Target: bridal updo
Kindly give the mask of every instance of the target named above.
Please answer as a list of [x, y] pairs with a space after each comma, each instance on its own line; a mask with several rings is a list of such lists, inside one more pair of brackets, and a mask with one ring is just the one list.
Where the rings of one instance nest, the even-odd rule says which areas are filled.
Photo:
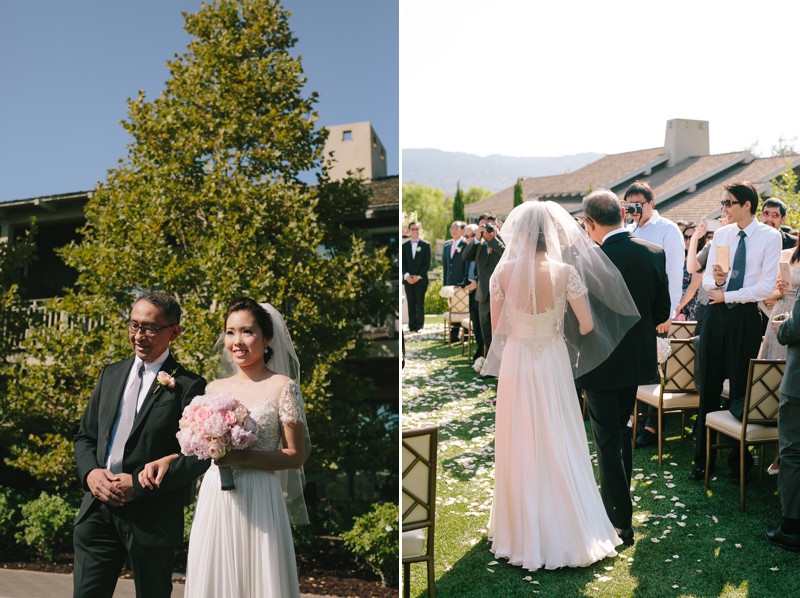
[[[266, 340], [272, 340], [274, 335], [272, 319], [268, 312], [262, 306], [252, 299], [245, 297], [240, 297], [235, 299], [230, 303], [225, 316], [225, 323], [227, 323], [228, 318], [232, 313], [240, 311], [246, 311], [252, 314], [256, 320], [258, 326]], [[264, 353], [264, 363], [268, 364], [274, 353], [272, 347], [268, 346]]]

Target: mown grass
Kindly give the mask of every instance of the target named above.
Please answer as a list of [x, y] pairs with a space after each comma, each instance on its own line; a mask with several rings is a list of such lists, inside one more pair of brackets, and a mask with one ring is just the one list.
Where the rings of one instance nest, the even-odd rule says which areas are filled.
[[[701, 482], [690, 482], [686, 477], [692, 466], [692, 440], [680, 445], [680, 417], [668, 417], [664, 464], [658, 467], [655, 447], [634, 450], [634, 497], [638, 497], [634, 511], [636, 545], [622, 549], [618, 557], [605, 559], [589, 567], [530, 572], [493, 558], [485, 535], [492, 495], [495, 380], [479, 380], [468, 358], [442, 344], [440, 320], [429, 318], [425, 332], [406, 336], [406, 366], [403, 379], [403, 429], [435, 425], [440, 427], [436, 540], [437, 595], [444, 598], [542, 595], [546, 596], [639, 597], [683, 596], [704, 597], [753, 597], [800, 596], [799, 556], [769, 545], [762, 536], [765, 527], [781, 521], [775, 477], [766, 476], [761, 484], [753, 474], [746, 491], [747, 513], [739, 512], [738, 487], [730, 483], [725, 459], [718, 461], [718, 477], [706, 492]], [[412, 596], [427, 596], [424, 564], [412, 565]], [[594, 439], [586, 422], [589, 441]], [[768, 449], [767, 462], [775, 455]]]

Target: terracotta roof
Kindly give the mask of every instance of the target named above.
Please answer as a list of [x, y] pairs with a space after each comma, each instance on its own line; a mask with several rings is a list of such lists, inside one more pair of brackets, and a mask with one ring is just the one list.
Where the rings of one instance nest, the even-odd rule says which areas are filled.
[[[582, 197], [590, 189], [609, 185], [620, 179], [626, 180], [636, 175], [650, 163], [664, 155], [663, 148], [649, 149], [610, 155], [602, 158], [572, 173], [567, 174], [523, 179], [522, 184], [525, 199], [558, 199], [552, 196], [567, 196]], [[465, 213], [473, 217], [485, 211], [490, 211], [500, 214], [508, 214], [513, 206], [513, 186], [512, 186], [484, 200], [466, 206]]]
[[370, 205], [370, 209], [380, 209], [399, 208], [400, 196], [399, 176], [395, 175], [372, 180], [366, 182], [371, 192]]
[[[770, 193], [766, 185], [785, 168], [787, 156], [774, 157], [757, 159], [748, 164], [740, 164], [710, 178], [698, 185], [695, 193], [683, 193], [674, 198], [668, 200], [662, 205], [658, 205], [659, 214], [673, 221], [679, 220], [694, 221], [707, 216], [717, 216], [720, 211], [720, 201], [722, 194], [722, 185], [739, 181], [749, 181], [755, 184], [760, 193], [769, 195]], [[790, 156], [797, 160], [800, 156]]]

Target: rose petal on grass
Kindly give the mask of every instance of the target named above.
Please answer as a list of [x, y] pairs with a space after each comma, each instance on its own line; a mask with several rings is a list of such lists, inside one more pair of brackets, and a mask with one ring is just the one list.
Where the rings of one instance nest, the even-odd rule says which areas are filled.
[[523, 579], [523, 581], [531, 581], [532, 579], [532, 577], [530, 576], [525, 576]]
[[772, 571], [777, 571], [780, 569], [777, 567], [773, 567], [769, 569]]
[[661, 541], [657, 538], [651, 538], [651, 542], [655, 543], [659, 543]]
[[725, 538], [716, 538], [714, 539], [718, 542], [724, 542], [725, 540]]

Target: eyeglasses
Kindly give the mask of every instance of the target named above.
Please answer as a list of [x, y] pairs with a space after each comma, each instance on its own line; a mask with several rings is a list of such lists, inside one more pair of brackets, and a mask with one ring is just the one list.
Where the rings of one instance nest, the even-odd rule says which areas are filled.
[[154, 337], [158, 332], [164, 329], [169, 328], [177, 324], [171, 324], [157, 328], [150, 326], [146, 325], [142, 326], [137, 322], [129, 321], [127, 326], [130, 333], [135, 334], [141, 332], [145, 337], [150, 338]]
[[730, 208], [731, 206], [735, 204], [741, 203], [737, 201], [733, 201], [729, 199], [725, 199], [720, 201], [721, 205], [726, 208]]
[[692, 235], [685, 235], [684, 233], [683, 237], [685, 241], [690, 240], [692, 237]]

